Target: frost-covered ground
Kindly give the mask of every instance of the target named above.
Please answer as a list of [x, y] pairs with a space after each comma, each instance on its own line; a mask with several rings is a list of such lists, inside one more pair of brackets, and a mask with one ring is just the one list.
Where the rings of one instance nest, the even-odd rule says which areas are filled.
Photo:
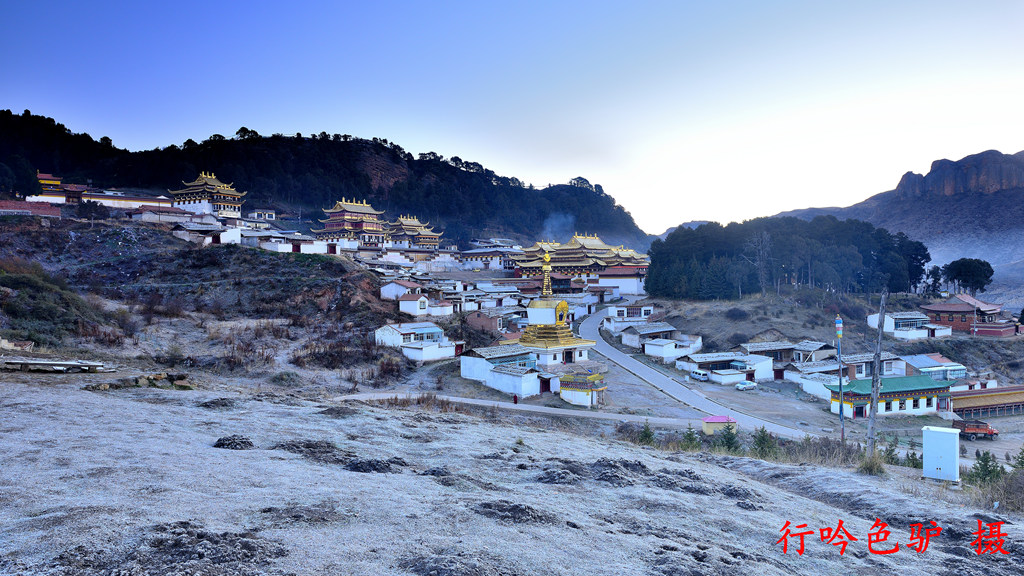
[[[833, 469], [772, 464], [741, 458], [656, 452], [606, 438], [582, 425], [574, 433], [540, 419], [487, 419], [472, 415], [357, 405], [336, 408], [266, 392], [133, 389], [87, 392], [74, 377], [12, 378], [0, 373], [0, 574], [104, 575], [109, 574], [401, 574], [459, 576], [530, 574], [759, 574], [1020, 574], [1024, 563], [1024, 534], [1016, 517], [1004, 517], [1009, 555], [977, 557], [971, 546], [977, 510], [940, 501], [941, 489], [925, 486], [914, 496], [898, 486], [907, 479], [880, 480]], [[876, 516], [889, 523], [893, 539], [906, 542], [910, 522], [936, 520], [945, 530], [924, 553], [903, 549], [889, 556], [868, 554], [867, 535]], [[840, 519], [856, 539], [841, 557], [837, 549], [809, 535], [803, 557], [775, 545], [784, 522], [833, 528]], [[235, 435], [252, 440], [252, 450], [214, 448], [219, 438]], [[227, 443], [244, 448], [243, 439]]]

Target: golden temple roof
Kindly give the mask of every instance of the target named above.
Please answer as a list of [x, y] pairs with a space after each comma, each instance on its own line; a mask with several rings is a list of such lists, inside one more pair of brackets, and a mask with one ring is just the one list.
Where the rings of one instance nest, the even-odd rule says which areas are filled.
[[365, 214], [372, 214], [377, 215], [385, 213], [374, 209], [365, 201], [348, 200], [344, 198], [336, 203], [332, 208], [323, 210], [325, 213], [350, 212]]
[[185, 188], [180, 190], [169, 190], [168, 193], [181, 195], [188, 194], [193, 194], [201, 192], [222, 194], [241, 197], [248, 193], [235, 190], [232, 183], [226, 184], [220, 181], [213, 172], [200, 172], [199, 178], [191, 182], [181, 181]]

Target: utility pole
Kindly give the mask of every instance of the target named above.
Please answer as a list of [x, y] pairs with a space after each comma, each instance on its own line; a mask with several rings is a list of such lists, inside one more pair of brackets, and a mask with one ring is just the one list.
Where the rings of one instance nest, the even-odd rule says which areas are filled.
[[840, 315], [837, 314], [835, 322], [837, 341], [837, 347], [839, 370], [838, 369], [839, 381], [839, 410], [841, 430], [841, 442], [845, 444], [845, 425], [844, 414], [845, 410], [843, 384], [843, 367], [841, 347], [843, 332], [843, 321]]
[[869, 459], [874, 457], [876, 444], [875, 429], [875, 421], [881, 382], [881, 349], [884, 327], [885, 309], [888, 292], [886, 288], [882, 288], [878, 320], [877, 337], [873, 361], [873, 372], [869, 420], [868, 425], [867, 456]]

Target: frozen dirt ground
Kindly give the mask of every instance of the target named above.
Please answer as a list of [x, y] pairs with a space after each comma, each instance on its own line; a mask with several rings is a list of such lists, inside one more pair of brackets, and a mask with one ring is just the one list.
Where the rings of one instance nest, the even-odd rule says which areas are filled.
[[[538, 418], [499, 417], [493, 420], [465, 414], [351, 404], [337, 407], [272, 394], [241, 394], [228, 389], [188, 391], [130, 389], [88, 392], [73, 378], [14, 383], [0, 374], [0, 574], [106, 575], [137, 574], [381, 574], [471, 576], [526, 574], [926, 574], [930, 575], [1019, 574], [1024, 557], [1018, 516], [983, 515], [986, 521], [1005, 520], [1009, 555], [977, 557], [970, 545], [978, 511], [961, 503], [963, 497], [932, 487], [913, 494], [899, 487], [907, 478], [874, 479], [841, 470], [768, 463], [744, 458], [660, 452], [606, 439], [583, 428], [574, 434]], [[924, 554], [904, 549], [887, 557], [867, 553], [867, 534], [876, 516], [889, 523], [893, 539], [906, 540], [909, 522], [936, 520], [946, 530]], [[841, 557], [836, 548], [808, 536], [805, 555], [784, 554], [776, 542], [785, 521], [833, 527], [840, 518], [857, 539]], [[219, 438], [242, 435], [252, 441], [252, 449], [213, 448]]]

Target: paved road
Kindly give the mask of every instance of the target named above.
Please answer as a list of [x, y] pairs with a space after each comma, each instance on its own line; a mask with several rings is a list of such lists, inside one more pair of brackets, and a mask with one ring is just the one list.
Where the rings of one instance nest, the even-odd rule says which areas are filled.
[[[559, 408], [526, 404], [442, 395], [436, 395], [438, 399], [464, 404], [488, 408], [492, 407], [503, 410], [534, 413], [555, 416], [573, 417], [604, 420], [618, 422], [626, 421], [640, 423], [648, 422], [654, 427], [672, 427], [685, 428], [690, 425], [699, 430], [701, 426], [701, 419], [650, 417], [639, 415], [602, 412]], [[405, 398], [415, 398], [427, 394], [418, 393], [376, 392], [378, 393], [360, 393], [333, 397], [331, 401], [340, 401], [353, 400], [364, 401], [381, 400], [394, 397]]]
[[[735, 419], [740, 427], [750, 430], [764, 426], [768, 431], [781, 436], [793, 438], [801, 438], [810, 435], [804, 431], [765, 420], [752, 415], [729, 408], [708, 398], [702, 393], [686, 386], [674, 379], [620, 351], [604, 341], [599, 332], [599, 327], [602, 317], [602, 310], [584, 319], [580, 326], [580, 334], [582, 338], [598, 341], [594, 349], [610, 361], [620, 366], [669, 396], [696, 409], [709, 414], [730, 416]], [[652, 426], [655, 419], [651, 419]]]

